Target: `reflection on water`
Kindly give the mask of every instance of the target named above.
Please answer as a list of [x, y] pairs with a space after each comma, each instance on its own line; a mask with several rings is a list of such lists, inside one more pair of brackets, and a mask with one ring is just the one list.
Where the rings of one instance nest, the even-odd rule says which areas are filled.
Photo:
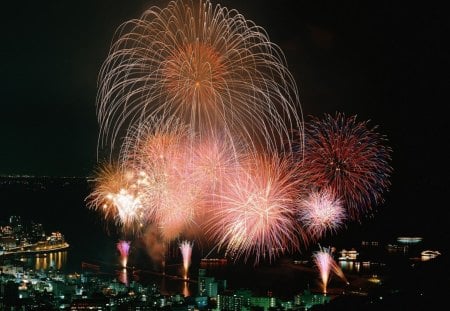
[[58, 251], [60, 252], [42, 253], [20, 258], [20, 261], [24, 263], [27, 266], [37, 271], [39, 270], [43, 270], [45, 271], [51, 269], [63, 270], [65, 268], [67, 261], [67, 251]]
[[159, 273], [152, 271], [147, 270], [141, 271], [143, 270], [126, 269], [121, 269], [115, 270], [114, 274], [116, 279], [121, 283], [128, 286], [133, 282], [139, 282], [145, 286], [149, 286], [154, 283], [159, 289], [162, 294], [167, 295], [177, 294], [181, 294], [186, 297], [192, 295], [192, 289], [196, 288], [196, 281], [192, 280], [182, 280], [181, 277], [173, 274], [165, 274]]
[[344, 272], [352, 273], [362, 275], [376, 273], [380, 273], [385, 272], [386, 264], [384, 263], [368, 261], [339, 261], [339, 264], [341, 268]]
[[128, 272], [126, 268], [124, 268], [116, 272], [118, 273], [117, 277], [119, 281], [127, 286], [129, 285], [129, 283]]
[[348, 261], [339, 261], [339, 264], [341, 268], [343, 271], [354, 272], [360, 272], [360, 266], [361, 266], [360, 262]]
[[186, 281], [184, 281], [183, 284], [183, 293], [184, 297], [187, 297], [191, 295], [190, 293], [189, 286], [188, 282]]
[[49, 253], [42, 257], [36, 257], [35, 270], [43, 270], [54, 269], [61, 270], [64, 268], [67, 261], [67, 251], [61, 251], [63, 252], [59, 252]]

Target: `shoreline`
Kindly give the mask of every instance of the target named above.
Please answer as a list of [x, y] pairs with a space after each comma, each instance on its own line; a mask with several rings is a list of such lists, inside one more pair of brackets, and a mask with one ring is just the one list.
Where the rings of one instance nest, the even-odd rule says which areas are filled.
[[[36, 254], [49, 253], [58, 251], [67, 250], [70, 246], [67, 242], [63, 242], [63, 243], [56, 245], [45, 246], [45, 248], [43, 249], [27, 249], [23, 250], [23, 249], [15, 251], [4, 251], [0, 253], [0, 257], [6, 257], [14, 255], [32, 255]], [[25, 247], [38, 247], [36, 246], [38, 245], [34, 244], [32, 245], [28, 245]]]

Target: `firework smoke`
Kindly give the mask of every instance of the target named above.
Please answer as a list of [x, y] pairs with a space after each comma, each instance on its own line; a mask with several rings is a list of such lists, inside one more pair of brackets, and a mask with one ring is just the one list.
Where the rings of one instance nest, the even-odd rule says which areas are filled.
[[149, 225], [145, 230], [141, 238], [148, 256], [152, 259], [155, 271], [161, 269], [164, 274], [165, 272], [165, 258], [166, 246], [160, 235], [158, 229], [153, 225]]

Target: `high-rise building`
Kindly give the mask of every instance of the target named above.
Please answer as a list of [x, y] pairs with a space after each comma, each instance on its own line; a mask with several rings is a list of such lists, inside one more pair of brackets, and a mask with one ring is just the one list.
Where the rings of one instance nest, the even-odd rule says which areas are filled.
[[21, 217], [19, 216], [10, 216], [9, 221], [9, 223], [12, 229], [13, 233], [16, 237], [22, 237], [24, 233], [24, 228]]
[[198, 286], [198, 295], [201, 296], [205, 296], [213, 298], [215, 298], [218, 294], [226, 289], [226, 280], [218, 280], [216, 281], [214, 277], [210, 277], [206, 276], [206, 269], [199, 269]]
[[31, 243], [35, 243], [44, 239], [45, 237], [45, 232], [43, 228], [43, 225], [39, 223], [36, 223], [32, 222], [31, 224], [30, 237], [29, 235], [30, 241]]

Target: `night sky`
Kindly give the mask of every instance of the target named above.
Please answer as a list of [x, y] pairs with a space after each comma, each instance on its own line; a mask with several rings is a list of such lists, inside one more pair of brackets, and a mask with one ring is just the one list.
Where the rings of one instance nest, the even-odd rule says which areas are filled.
[[[363, 4], [358, 1], [326, 1], [319, 4], [305, 4], [301, 1], [234, 1], [220, 1], [223, 6], [236, 9], [248, 19], [265, 28], [273, 42], [279, 45], [285, 54], [288, 65], [297, 82], [305, 120], [309, 115], [320, 116], [326, 113], [343, 112], [349, 115], [357, 114], [359, 120], [371, 120], [369, 124], [379, 126], [377, 131], [386, 135], [393, 150], [393, 165], [392, 187], [386, 197], [386, 204], [379, 209], [366, 227], [398, 233], [420, 234], [448, 238], [449, 207], [446, 199], [449, 189], [448, 146], [446, 107], [448, 103], [447, 93], [450, 88], [449, 54], [444, 45], [448, 39], [446, 10], [410, 3], [406, 6], [380, 1]], [[167, 1], [55, 1], [23, 1], [2, 6], [1, 75], [2, 106], [0, 117], [0, 174], [16, 174], [62, 176], [87, 176], [92, 174], [97, 160], [96, 150], [98, 131], [95, 109], [97, 78], [100, 66], [107, 55], [114, 31], [124, 21], [137, 17], [151, 5], [165, 5]]]

